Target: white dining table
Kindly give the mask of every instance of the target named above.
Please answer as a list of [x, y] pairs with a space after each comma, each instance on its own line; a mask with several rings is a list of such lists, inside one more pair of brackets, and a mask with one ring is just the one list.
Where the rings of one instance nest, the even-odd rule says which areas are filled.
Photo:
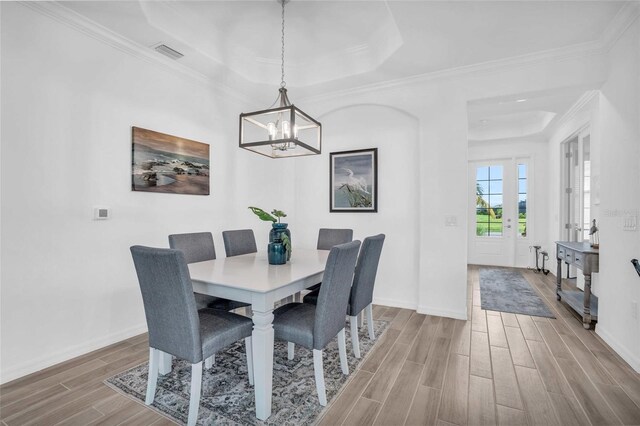
[[256, 417], [261, 420], [265, 420], [271, 415], [274, 341], [273, 312], [275, 303], [322, 281], [329, 250], [295, 249], [289, 262], [283, 265], [269, 265], [266, 252], [261, 252], [195, 263], [189, 265], [194, 292], [250, 303], [253, 311], [253, 328], [252, 337]]

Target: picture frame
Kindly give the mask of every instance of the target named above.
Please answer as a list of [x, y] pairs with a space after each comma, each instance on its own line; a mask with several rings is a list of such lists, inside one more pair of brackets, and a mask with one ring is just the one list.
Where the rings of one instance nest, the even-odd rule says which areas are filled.
[[132, 191], [198, 195], [210, 195], [210, 148], [208, 144], [133, 126], [132, 131], [132, 140], [131, 187]]
[[378, 211], [378, 196], [377, 192], [378, 182], [378, 148], [364, 149], [330, 153], [330, 212], [345, 212], [374, 213]]

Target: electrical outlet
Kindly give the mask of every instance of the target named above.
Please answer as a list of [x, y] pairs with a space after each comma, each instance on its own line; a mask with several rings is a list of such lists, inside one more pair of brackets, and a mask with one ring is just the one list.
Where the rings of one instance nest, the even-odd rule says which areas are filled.
[[637, 301], [632, 301], [631, 304], [631, 314], [632, 318], [637, 319], [638, 317], [638, 305]]

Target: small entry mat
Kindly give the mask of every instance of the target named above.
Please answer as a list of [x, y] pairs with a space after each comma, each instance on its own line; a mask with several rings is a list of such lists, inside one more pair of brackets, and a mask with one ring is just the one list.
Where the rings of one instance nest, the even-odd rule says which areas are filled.
[[480, 269], [481, 309], [537, 316], [544, 317], [555, 318], [544, 302], [519, 271], [506, 268], [484, 267]]

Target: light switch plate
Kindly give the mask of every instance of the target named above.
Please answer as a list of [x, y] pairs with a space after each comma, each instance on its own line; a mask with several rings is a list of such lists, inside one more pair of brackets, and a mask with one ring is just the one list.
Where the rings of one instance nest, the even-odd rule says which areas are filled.
[[635, 215], [627, 215], [623, 217], [623, 230], [626, 231], [637, 231], [637, 216]]
[[449, 215], [447, 216], [445, 216], [445, 226], [452, 227], [458, 226], [457, 225], [457, 216]]

